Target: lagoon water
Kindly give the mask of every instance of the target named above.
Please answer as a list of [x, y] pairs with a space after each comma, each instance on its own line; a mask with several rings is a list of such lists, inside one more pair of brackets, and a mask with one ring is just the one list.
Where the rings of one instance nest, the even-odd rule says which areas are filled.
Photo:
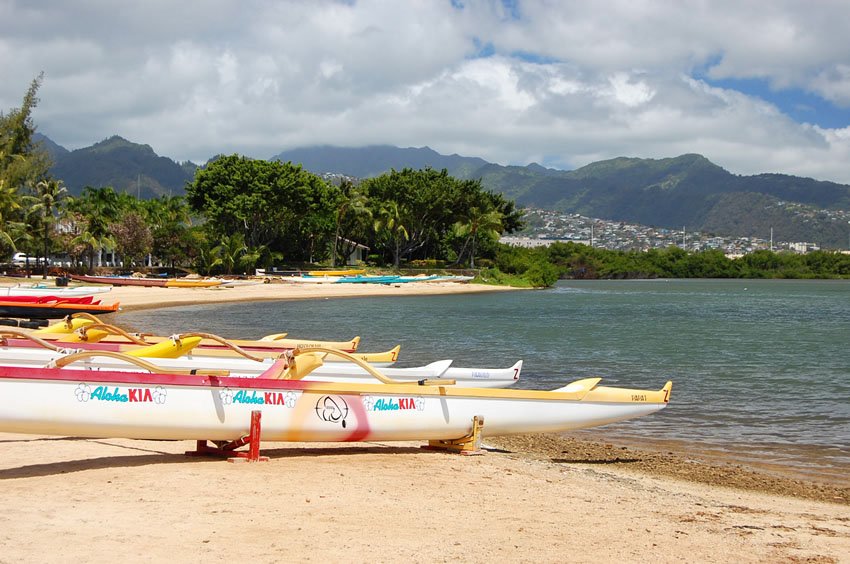
[[360, 334], [362, 352], [379, 352], [402, 343], [400, 366], [412, 366], [450, 357], [459, 366], [503, 367], [524, 359], [519, 388], [550, 389], [575, 379], [600, 375], [606, 385], [658, 389], [669, 379], [674, 381], [671, 403], [661, 414], [602, 428], [603, 435], [676, 444], [681, 448], [716, 449], [743, 460], [751, 459], [792, 468], [802, 474], [850, 475], [850, 281], [676, 280], [633, 281], [561, 281], [554, 289], [451, 296], [334, 299], [186, 306], [124, 313], [121, 324], [163, 334], [203, 330], [225, 336], [249, 338], [285, 331], [295, 338], [344, 340]]

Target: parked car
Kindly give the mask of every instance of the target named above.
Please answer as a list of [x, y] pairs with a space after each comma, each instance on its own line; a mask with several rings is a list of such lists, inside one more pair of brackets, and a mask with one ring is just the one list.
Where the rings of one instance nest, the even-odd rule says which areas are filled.
[[30, 267], [37, 266], [41, 266], [45, 260], [49, 266], [50, 262], [49, 259], [45, 259], [38, 257], [28, 256], [26, 253], [20, 252], [13, 254], [12, 262], [15, 266], [22, 267], [26, 266], [28, 258]]

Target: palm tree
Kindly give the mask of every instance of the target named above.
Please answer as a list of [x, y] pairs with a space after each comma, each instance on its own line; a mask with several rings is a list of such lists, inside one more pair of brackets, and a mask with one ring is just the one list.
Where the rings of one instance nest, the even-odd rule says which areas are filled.
[[44, 259], [43, 268], [43, 279], [47, 278], [48, 261], [50, 246], [50, 235], [55, 223], [55, 212], [58, 205], [61, 200], [67, 193], [67, 189], [62, 184], [60, 180], [49, 179], [40, 181], [36, 185], [36, 191], [35, 202], [31, 210], [40, 216], [40, 222], [43, 229], [43, 255]]
[[78, 236], [78, 242], [84, 242], [90, 249], [89, 269], [92, 270], [94, 266], [94, 254], [97, 249], [98, 259], [97, 267], [101, 265], [103, 247], [113, 247], [115, 243], [110, 234], [110, 225], [117, 220], [119, 212], [119, 196], [111, 187], [97, 189], [90, 187], [86, 187], [79, 198], [72, 200], [69, 204], [70, 210], [79, 212], [86, 221], [85, 232]]
[[0, 244], [4, 250], [10, 249], [12, 254], [17, 251], [17, 247], [15, 243], [16, 233], [23, 231], [23, 225], [13, 219], [15, 212], [21, 208], [20, 201], [17, 190], [7, 185], [4, 179], [0, 178]]
[[[338, 200], [336, 212], [335, 232], [332, 246], [333, 250], [331, 254], [331, 266], [335, 268], [338, 251], [340, 248], [340, 233], [345, 219], [350, 216], [356, 221], [357, 218], [371, 216], [371, 211], [367, 208], [368, 198], [363, 194], [347, 179], [343, 179], [340, 186], [342, 197]], [[348, 249], [349, 253], [344, 253], [344, 256], [350, 253], [353, 249]]]
[[[79, 246], [86, 249], [89, 255], [89, 271], [93, 271], [94, 251], [103, 241], [95, 237], [86, 227], [75, 237], [71, 239], [70, 244], [75, 246]], [[84, 259], [84, 255], [80, 257]]]
[[231, 235], [222, 237], [220, 244], [212, 249], [211, 253], [215, 258], [210, 265], [211, 269], [217, 266], [222, 266], [225, 274], [231, 274], [236, 266], [243, 264], [248, 253], [248, 248], [245, 244], [244, 234], [239, 233], [235, 233]]
[[386, 231], [388, 237], [393, 244], [394, 266], [397, 270], [400, 265], [400, 255], [402, 243], [408, 240], [409, 236], [407, 228], [404, 225], [399, 203], [388, 199], [388, 201], [382, 202], [377, 214], [377, 218], [374, 223], [374, 227], [376, 232]]
[[480, 237], [497, 238], [501, 232], [503, 215], [495, 209], [489, 209], [473, 206], [464, 215], [464, 220], [460, 221], [455, 224], [456, 230], [459, 235], [466, 237], [463, 247], [459, 255], [458, 260], [460, 260], [467, 246], [470, 245], [470, 268], [475, 268], [474, 262], [476, 251], [476, 245], [477, 241]]

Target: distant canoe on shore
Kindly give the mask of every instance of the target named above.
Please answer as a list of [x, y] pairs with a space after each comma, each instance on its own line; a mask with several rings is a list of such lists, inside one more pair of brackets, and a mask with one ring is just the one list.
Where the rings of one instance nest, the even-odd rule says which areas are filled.
[[64, 287], [58, 287], [43, 285], [21, 285], [9, 287], [5, 286], [0, 287], [0, 297], [19, 296], [48, 296], [71, 297], [87, 296], [97, 294], [108, 292], [113, 288], [110, 286], [86, 286]]
[[198, 279], [189, 279], [185, 278], [177, 279], [124, 276], [97, 276], [70, 274], [69, 277], [73, 280], [87, 283], [108, 284], [119, 286], [165, 287], [199, 288], [214, 287], [222, 284], [224, 280]]

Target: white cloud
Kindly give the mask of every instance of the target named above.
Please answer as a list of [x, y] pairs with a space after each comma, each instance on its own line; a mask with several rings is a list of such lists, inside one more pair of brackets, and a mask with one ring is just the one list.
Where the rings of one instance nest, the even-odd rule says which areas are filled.
[[[768, 103], [738, 92], [714, 88], [694, 77], [699, 70], [714, 78], [761, 78], [776, 88], [795, 87], [850, 106], [850, 40], [844, 32], [845, 3], [822, 0], [815, 5], [783, 0], [768, 3], [738, 0], [662, 2], [633, 0], [589, 2], [520, 2], [512, 12], [489, 0], [473, 0], [457, 10], [447, 1], [273, 2], [131, 2], [117, 11], [109, 1], [27, 3], [0, 0], [0, 110], [18, 106], [30, 81], [43, 69], [46, 75], [35, 117], [40, 131], [69, 148], [85, 146], [117, 133], [172, 158], [202, 161], [215, 154], [238, 152], [265, 159], [284, 149], [312, 144], [429, 146], [441, 152], [477, 156], [504, 164], [542, 163], [572, 167], [615, 156], [668, 157], [695, 151], [735, 173], [784, 172], [850, 183], [848, 129], [827, 129], [797, 123]], [[480, 50], [496, 52], [483, 58], [475, 56]]]
[[640, 80], [635, 80], [626, 73], [618, 72], [608, 78], [611, 88], [610, 95], [619, 103], [624, 105], [629, 108], [635, 108], [649, 102], [654, 96], [654, 91], [644, 82]]

